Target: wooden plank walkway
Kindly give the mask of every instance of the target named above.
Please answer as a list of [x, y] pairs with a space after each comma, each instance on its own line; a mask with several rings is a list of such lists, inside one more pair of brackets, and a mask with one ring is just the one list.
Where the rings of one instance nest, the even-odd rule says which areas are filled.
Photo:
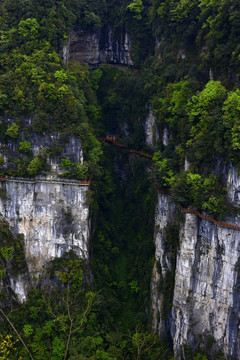
[[[180, 204], [180, 208], [183, 212], [191, 214], [194, 214], [201, 218], [211, 222], [218, 226], [222, 227], [229, 228], [236, 230], [240, 230], [240, 226], [229, 223], [223, 222], [218, 221], [211, 217], [206, 215], [201, 214], [199, 211], [193, 209], [189, 209], [184, 207], [181, 205]], [[169, 190], [161, 189], [157, 188], [157, 191], [164, 194], [171, 195], [171, 191]]]
[[[230, 228], [236, 230], [240, 230], [240, 226], [224, 222], [220, 222], [209, 216], [204, 215], [197, 211], [198, 210], [184, 208], [181, 204], [180, 208], [183, 212], [197, 215], [198, 216], [203, 219], [210, 221], [216, 225], [221, 227]], [[152, 159], [154, 157], [153, 156], [134, 149], [130, 149], [126, 146], [122, 144], [120, 144], [110, 139], [104, 138], [100, 140], [105, 141], [111, 143], [116, 146], [119, 147], [126, 149], [127, 151], [131, 153], [135, 153], [141, 156]], [[171, 195], [171, 191], [169, 190], [157, 188], [156, 190], [161, 193]]]
[[124, 148], [125, 149], [129, 152], [131, 153], [135, 153], [141, 156], [151, 159], [153, 158], [153, 155], [148, 154], [137, 150], [128, 148], [127, 146], [122, 144], [118, 143], [117, 142], [107, 138], [101, 138], [102, 141], [108, 142], [118, 147]]
[[41, 183], [39, 182], [46, 183], [53, 183], [66, 185], [83, 186], [89, 186], [91, 183], [93, 176], [94, 175], [90, 175], [89, 179], [85, 181], [80, 181], [72, 179], [73, 180], [68, 179], [64, 179], [58, 178], [59, 179], [43, 178], [33, 178], [35, 179], [16, 177], [8, 177], [10, 176], [2, 177], [0, 178], [0, 182], [8, 181], [9, 182], [14, 182], [29, 183], [33, 184], [34, 183]]

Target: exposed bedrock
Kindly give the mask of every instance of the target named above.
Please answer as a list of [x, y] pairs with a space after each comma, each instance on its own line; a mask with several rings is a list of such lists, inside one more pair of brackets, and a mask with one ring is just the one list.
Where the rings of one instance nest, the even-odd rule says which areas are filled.
[[63, 59], [66, 64], [70, 60], [74, 60], [81, 63], [85, 62], [93, 68], [97, 67], [101, 64], [106, 63], [124, 65], [133, 65], [131, 57], [131, 41], [128, 33], [123, 29], [113, 33], [111, 26], [106, 26], [99, 30], [90, 30], [74, 29], [69, 36], [67, 43], [63, 46]]

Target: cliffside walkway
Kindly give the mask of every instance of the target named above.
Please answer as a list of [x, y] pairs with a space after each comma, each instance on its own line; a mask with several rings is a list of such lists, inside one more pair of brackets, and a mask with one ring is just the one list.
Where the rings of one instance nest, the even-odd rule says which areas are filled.
[[[221, 227], [230, 228], [236, 230], [240, 230], [240, 226], [224, 222], [220, 222], [209, 216], [201, 214], [199, 211], [193, 209], [189, 209], [185, 208], [181, 205], [180, 204], [180, 208], [183, 212], [191, 214], [194, 214], [203, 219], [210, 221], [216, 225]], [[169, 190], [165, 190], [157, 188], [157, 191], [161, 193], [171, 195], [171, 191]]]
[[30, 184], [37, 183], [51, 183], [67, 185], [80, 186], [89, 186], [91, 183], [93, 176], [92, 174], [87, 181], [80, 181], [72, 179], [51, 178], [42, 177], [30, 179], [31, 178], [11, 177], [8, 176], [4, 177], [0, 177], [0, 182], [8, 181], [9, 182], [13, 182], [32, 183]]
[[153, 155], [148, 154], [134, 149], [130, 149], [125, 145], [118, 143], [116, 141], [109, 139], [105, 137], [101, 138], [102, 141], [108, 142], [116, 146], [126, 150], [131, 153], [135, 153], [141, 156], [151, 159], [153, 158]]
[[[187, 209], [180, 205], [180, 207], [183, 212], [197, 215], [201, 218], [210, 221], [216, 225], [222, 227], [229, 228], [237, 230], [240, 230], [240, 226], [228, 223], [222, 222], [220, 222], [209, 216], [204, 215], [199, 212], [196, 210], [191, 209]], [[102, 138], [101, 140], [107, 142], [108, 142], [118, 147], [123, 148], [129, 152], [131, 153], [135, 153], [141, 156], [151, 159], [153, 158], [153, 156], [134, 149], [130, 149], [126, 146], [115, 141], [111, 139], [106, 138]], [[171, 191], [169, 190], [164, 190], [157, 188], [157, 191], [163, 193], [171, 195]]]
[[[209, 216], [207, 216], [202, 214], [198, 211], [193, 209], [189, 209], [185, 208], [181, 205], [180, 204], [180, 208], [183, 212], [187, 213], [194, 214], [203, 219], [210, 221], [216, 225], [222, 227], [229, 228], [237, 230], [240, 230], [240, 226], [224, 222], [220, 222]], [[124, 149], [131, 153], [135, 153], [141, 156], [152, 159], [153, 157], [152, 155], [141, 152], [134, 149], [130, 149], [126, 146], [115, 141], [107, 138], [103, 138], [100, 140], [111, 143], [116, 146]], [[171, 195], [171, 191], [169, 190], [165, 190], [157, 188], [158, 192], [166, 194]]]

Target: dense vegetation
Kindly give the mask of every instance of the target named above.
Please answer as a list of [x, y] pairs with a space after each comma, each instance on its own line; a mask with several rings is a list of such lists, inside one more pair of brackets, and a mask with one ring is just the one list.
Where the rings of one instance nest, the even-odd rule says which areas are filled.
[[[216, 162], [222, 164], [228, 161], [240, 166], [240, 96], [239, 83], [240, 49], [238, 40], [240, 33], [240, 8], [237, 0], [128, 0], [117, 1], [113, 0], [1, 0], [0, 5], [0, 136], [1, 144], [0, 169], [1, 175], [34, 176], [49, 171], [48, 158], [59, 157], [64, 176], [85, 179], [91, 174], [95, 175], [89, 198], [95, 230], [92, 244], [91, 265], [94, 281], [89, 285], [87, 265], [71, 253], [51, 263], [23, 306], [14, 305], [5, 298], [1, 300], [6, 306], [1, 326], [0, 357], [13, 359], [28, 358], [27, 351], [35, 359], [159, 359], [172, 359], [171, 345], [150, 333], [151, 321], [149, 302], [149, 286], [153, 261], [154, 185], [171, 189], [173, 200], [178, 203], [206, 211], [217, 217], [223, 217], [234, 211], [226, 202], [226, 194]], [[126, 27], [132, 38], [134, 67], [124, 71], [106, 66], [91, 72], [86, 65], [74, 62], [64, 65], [61, 58], [61, 49], [73, 26], [97, 30], [110, 24], [115, 32]], [[151, 105], [161, 137], [166, 128], [170, 135], [168, 145], [164, 147], [160, 140], [155, 142], [154, 167], [149, 173], [149, 160], [139, 159], [101, 146], [98, 138], [108, 130], [116, 131], [127, 146], [153, 153], [145, 144], [143, 122], [147, 111], [146, 104]], [[6, 224], [2, 221], [0, 235], [0, 279], [8, 281], [5, 273], [25, 272], [26, 266], [23, 257], [23, 241], [12, 235]], [[84, 163], [61, 156], [61, 150], [70, 135], [80, 138], [83, 143]], [[31, 142], [34, 136], [44, 137], [59, 133], [59, 139], [34, 157]], [[167, 313], [171, 306], [172, 284], [162, 283], [163, 291], [170, 290], [164, 304]], [[170, 229], [168, 238], [176, 259], [176, 228]], [[186, 355], [190, 359], [205, 360], [202, 348], [193, 353], [190, 348]], [[31, 119], [28, 127], [25, 121], [26, 117]], [[190, 166], [184, 169], [186, 158]], [[20, 339], [12, 325], [19, 331]], [[210, 350], [206, 355], [211, 358]]]

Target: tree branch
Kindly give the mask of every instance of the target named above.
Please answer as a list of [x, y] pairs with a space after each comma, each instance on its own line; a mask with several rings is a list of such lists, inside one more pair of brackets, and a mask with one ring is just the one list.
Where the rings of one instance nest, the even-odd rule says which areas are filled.
[[28, 348], [22, 338], [21, 335], [20, 335], [15, 327], [8, 317], [3, 311], [1, 308], [0, 311], [3, 316], [8, 322], [14, 331], [21, 342], [26, 350], [31, 360], [35, 360], [34, 359], [31, 354]]

